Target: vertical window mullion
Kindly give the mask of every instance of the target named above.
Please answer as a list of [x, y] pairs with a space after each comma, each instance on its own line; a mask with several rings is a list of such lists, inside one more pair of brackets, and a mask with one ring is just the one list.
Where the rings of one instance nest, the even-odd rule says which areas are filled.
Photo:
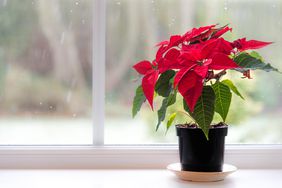
[[93, 49], [92, 53], [93, 57], [93, 83], [92, 92], [93, 98], [92, 103], [93, 107], [93, 146], [100, 146], [104, 145], [104, 120], [105, 116], [104, 112], [105, 106], [105, 60], [106, 26], [106, 0], [94, 0], [93, 15]]

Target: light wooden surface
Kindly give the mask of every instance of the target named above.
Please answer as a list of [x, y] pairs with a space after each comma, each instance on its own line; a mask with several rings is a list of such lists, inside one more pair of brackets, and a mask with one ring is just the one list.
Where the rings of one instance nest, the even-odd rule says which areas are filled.
[[188, 182], [176, 178], [174, 174], [166, 170], [0, 170], [0, 188], [263, 188], [267, 187], [270, 188], [275, 187], [279, 188], [282, 187], [282, 170], [239, 170], [229, 176], [223, 181], [206, 183]]
[[229, 164], [224, 164], [223, 167], [223, 171], [221, 172], [199, 172], [187, 171], [183, 171], [182, 172], [180, 163], [173, 163], [169, 165], [168, 164], [167, 169], [172, 172], [179, 178], [183, 180], [199, 182], [209, 182], [220, 181], [224, 180], [227, 176], [233, 173], [237, 170], [237, 167], [234, 166]]

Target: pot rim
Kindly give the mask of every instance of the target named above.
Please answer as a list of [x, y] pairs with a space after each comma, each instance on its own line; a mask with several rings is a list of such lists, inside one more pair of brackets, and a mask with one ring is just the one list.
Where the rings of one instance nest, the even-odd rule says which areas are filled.
[[[201, 128], [197, 127], [179, 127], [184, 124], [178, 124], [174, 126], [178, 129], [186, 129], [197, 130], [201, 130]], [[210, 129], [225, 129], [229, 127], [226, 123], [225, 125], [213, 127], [208, 128]]]

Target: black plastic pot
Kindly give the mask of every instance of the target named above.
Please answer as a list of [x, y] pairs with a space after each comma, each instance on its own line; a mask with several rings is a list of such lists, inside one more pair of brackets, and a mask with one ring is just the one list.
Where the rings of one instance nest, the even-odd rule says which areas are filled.
[[180, 157], [181, 167], [183, 171], [187, 171], [210, 172], [218, 172], [222, 171], [224, 160], [224, 155], [225, 137], [227, 134], [228, 127], [226, 126], [211, 128], [209, 131], [209, 140], [207, 140], [204, 134], [201, 129], [189, 127], [187, 128], [179, 126], [176, 126], [177, 134], [179, 138], [179, 151]]

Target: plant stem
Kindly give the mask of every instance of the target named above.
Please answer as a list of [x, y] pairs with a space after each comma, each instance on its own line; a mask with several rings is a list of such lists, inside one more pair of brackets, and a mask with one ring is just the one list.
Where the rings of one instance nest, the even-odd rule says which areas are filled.
[[206, 79], [206, 82], [210, 81], [212, 79], [216, 79], [214, 80], [219, 81], [221, 77], [227, 73], [226, 70], [224, 70], [216, 74], [213, 73], [213, 71], [211, 71]]
[[189, 113], [182, 111], [179, 110], [176, 112], [181, 113], [189, 117], [195, 122], [196, 122], [194, 118], [192, 116], [191, 117]]
[[218, 81], [221, 77], [227, 73], [226, 70], [224, 70], [218, 73], [219, 74], [214, 75], [214, 78]]

